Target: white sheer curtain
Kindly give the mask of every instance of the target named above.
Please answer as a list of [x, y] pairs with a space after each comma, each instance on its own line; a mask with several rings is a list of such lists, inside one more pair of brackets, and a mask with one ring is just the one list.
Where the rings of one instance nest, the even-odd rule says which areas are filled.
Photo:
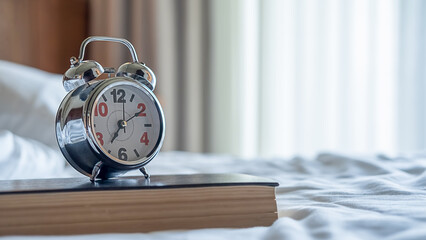
[[425, 147], [425, 99], [423, 92], [425, 88], [425, 23], [426, 5], [424, 1], [366, 0], [347, 1], [333, 0], [318, 1], [312, 0], [252, 0], [228, 1], [211, 1], [212, 69], [210, 143], [210, 149], [215, 152], [228, 152], [244, 156], [267, 155], [289, 156], [297, 154], [308, 155], [323, 151], [335, 151], [349, 153], [390, 153], [417, 150]]

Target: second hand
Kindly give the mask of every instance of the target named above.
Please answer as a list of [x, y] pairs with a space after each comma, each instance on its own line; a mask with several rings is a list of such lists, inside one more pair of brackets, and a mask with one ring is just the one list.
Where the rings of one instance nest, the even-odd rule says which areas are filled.
[[[123, 100], [123, 115], [122, 120], [125, 121], [125, 103]], [[126, 133], [126, 127], [124, 127], [124, 133]]]

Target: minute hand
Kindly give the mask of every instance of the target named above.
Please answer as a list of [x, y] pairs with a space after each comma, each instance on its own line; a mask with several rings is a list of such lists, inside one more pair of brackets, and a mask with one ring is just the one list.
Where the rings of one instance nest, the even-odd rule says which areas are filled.
[[142, 110], [138, 112], [137, 112], [132, 116], [128, 119], [125, 121], [127, 122], [131, 120], [135, 117], [136, 117], [141, 113], [144, 111]]

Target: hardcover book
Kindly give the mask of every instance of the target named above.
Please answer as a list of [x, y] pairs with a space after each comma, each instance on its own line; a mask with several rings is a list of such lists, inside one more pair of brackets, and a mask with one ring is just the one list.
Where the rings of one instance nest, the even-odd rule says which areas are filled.
[[142, 177], [124, 177], [99, 181], [92, 183], [86, 178], [43, 179], [0, 181], [0, 235], [58, 235], [104, 233], [129, 233], [165, 230], [211, 228], [235, 228], [259, 226], [270, 226], [277, 218], [277, 209], [275, 197], [275, 188], [279, 184], [270, 179], [241, 174], [195, 174], [193, 175], [163, 175], [151, 176], [149, 180]]

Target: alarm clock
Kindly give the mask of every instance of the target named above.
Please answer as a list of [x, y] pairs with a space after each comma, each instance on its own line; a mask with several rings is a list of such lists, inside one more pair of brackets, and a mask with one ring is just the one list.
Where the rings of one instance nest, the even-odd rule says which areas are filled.
[[[71, 66], [65, 73], [63, 77], [63, 86], [68, 93], [61, 103], [57, 112], [55, 125], [57, 142], [62, 153], [71, 166], [81, 173], [89, 177], [91, 181], [116, 177], [130, 170], [138, 169], [144, 174], [145, 178], [150, 178], [144, 166], [157, 155], [161, 148], [165, 134], [165, 123], [163, 111], [159, 102], [153, 92], [156, 84], [156, 78], [152, 70], [143, 63], [139, 61], [133, 45], [127, 40], [118, 38], [96, 36], [85, 39], [81, 44], [79, 57], [70, 57]], [[125, 63], [119, 67], [116, 72], [114, 68], [104, 68], [94, 60], [83, 60], [86, 46], [92, 41], [108, 41], [124, 44], [130, 51], [133, 61]], [[104, 73], [108, 73], [108, 78], [101, 79], [100, 76]]]

